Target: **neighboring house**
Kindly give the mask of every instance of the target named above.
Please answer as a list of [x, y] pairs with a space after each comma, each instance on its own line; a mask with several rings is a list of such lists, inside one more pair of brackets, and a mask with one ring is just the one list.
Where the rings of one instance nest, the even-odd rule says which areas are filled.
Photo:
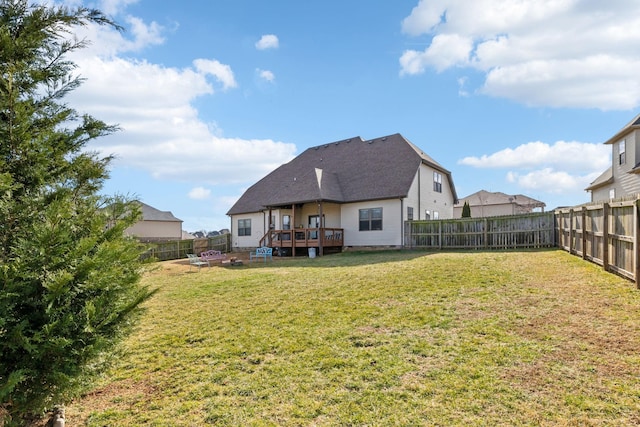
[[142, 202], [138, 202], [141, 208], [142, 214], [142, 220], [125, 230], [125, 234], [133, 235], [142, 241], [153, 241], [176, 240], [182, 239], [182, 220], [178, 219], [169, 211], [161, 211]]
[[500, 192], [490, 192], [481, 190], [460, 200], [454, 207], [454, 217], [459, 219], [462, 215], [462, 211], [465, 201], [470, 204], [471, 217], [477, 218], [496, 216], [522, 214], [534, 212], [538, 209], [543, 212], [546, 205], [545, 203], [520, 194], [516, 195], [510, 195]]
[[587, 187], [586, 191], [591, 192], [591, 201], [595, 202], [622, 198], [640, 193], [640, 114], [604, 143], [612, 146], [612, 165]]
[[305, 252], [308, 248], [319, 248], [321, 255], [324, 249], [348, 247], [401, 247], [403, 242], [404, 221], [409, 220], [447, 218], [453, 217], [453, 206], [457, 199], [451, 173], [399, 134], [364, 141], [357, 137], [310, 148], [288, 163], [282, 165], [249, 188], [227, 213], [231, 218], [232, 244], [234, 248], [251, 248], [264, 245], [284, 249], [285, 253]]

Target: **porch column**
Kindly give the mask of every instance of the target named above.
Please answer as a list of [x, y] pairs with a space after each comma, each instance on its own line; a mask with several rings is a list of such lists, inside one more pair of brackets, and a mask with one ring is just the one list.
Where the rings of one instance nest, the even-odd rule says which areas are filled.
[[296, 205], [292, 203], [292, 215], [291, 224], [290, 229], [291, 227], [291, 231], [292, 247], [291, 245], [292, 253], [292, 257], [295, 257], [296, 249], [296, 240], [295, 236], [296, 230]]
[[319, 227], [318, 232], [318, 242], [319, 246], [318, 251], [319, 256], [323, 256], [323, 247], [324, 229], [325, 223], [324, 225], [323, 216], [323, 208], [321, 200], [320, 202], [319, 200], [318, 205], [319, 220], [318, 223]]

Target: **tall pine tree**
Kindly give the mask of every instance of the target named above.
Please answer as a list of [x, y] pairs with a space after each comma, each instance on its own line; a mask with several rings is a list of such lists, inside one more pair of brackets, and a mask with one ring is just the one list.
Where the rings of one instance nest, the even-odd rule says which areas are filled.
[[75, 111], [63, 101], [82, 81], [73, 75], [75, 64], [66, 58], [67, 54], [85, 47], [86, 43], [73, 37], [73, 29], [90, 23], [117, 26], [99, 11], [82, 7], [71, 9], [59, 6], [29, 5], [27, 0], [0, 0], [0, 424], [19, 425], [55, 404], [64, 403], [77, 392], [108, 352], [129, 332], [143, 301], [152, 293], [141, 285], [140, 246], [122, 232], [139, 218], [139, 209], [131, 201], [120, 198], [105, 199], [98, 194], [108, 174], [110, 159], [86, 150], [90, 140], [113, 133], [117, 128]]

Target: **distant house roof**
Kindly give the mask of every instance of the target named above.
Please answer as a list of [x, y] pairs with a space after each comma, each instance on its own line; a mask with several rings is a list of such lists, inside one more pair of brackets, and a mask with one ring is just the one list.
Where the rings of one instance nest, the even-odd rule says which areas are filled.
[[142, 202], [138, 201], [141, 208], [142, 216], [142, 220], [149, 221], [159, 221], [180, 222], [184, 222], [177, 218], [169, 211], [161, 211], [153, 207]]
[[457, 197], [450, 172], [398, 133], [366, 141], [359, 137], [351, 138], [309, 148], [288, 163], [282, 165], [249, 188], [226, 214], [230, 215], [242, 213], [257, 212], [266, 208], [316, 201], [325, 201], [343, 203], [406, 197], [420, 164], [423, 163], [441, 172], [448, 180], [454, 198], [457, 202]]
[[463, 204], [468, 201], [470, 206], [487, 205], [492, 205], [513, 204], [524, 207], [531, 208], [546, 207], [545, 203], [521, 194], [514, 195], [510, 195], [500, 192], [490, 192], [483, 190], [481, 190], [460, 200], [458, 204]]
[[605, 185], [607, 185], [613, 182], [613, 176], [612, 167], [610, 167], [594, 180], [585, 190], [588, 191], [594, 190]]

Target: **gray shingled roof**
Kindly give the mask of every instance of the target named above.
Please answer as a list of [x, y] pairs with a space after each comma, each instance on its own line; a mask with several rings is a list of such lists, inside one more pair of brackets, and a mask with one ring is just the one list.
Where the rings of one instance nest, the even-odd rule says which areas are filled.
[[610, 167], [606, 170], [592, 182], [590, 184], [585, 190], [587, 191], [591, 191], [603, 186], [609, 184], [613, 182], [613, 171], [612, 167]]
[[179, 222], [183, 221], [177, 218], [169, 211], [161, 211], [146, 204], [139, 201], [137, 202], [140, 204], [142, 215], [143, 220], [150, 221], [160, 221]]
[[509, 204], [513, 203], [519, 206], [534, 207], [546, 207], [545, 203], [521, 194], [514, 195], [510, 195], [500, 192], [489, 192], [485, 190], [481, 190], [460, 200], [456, 207], [458, 207], [466, 202], [469, 202], [470, 206], [487, 205], [494, 205]]
[[457, 199], [450, 172], [444, 168], [399, 134], [395, 134], [366, 141], [356, 137], [309, 148], [288, 163], [282, 165], [249, 188], [226, 214], [230, 215], [244, 213], [257, 212], [266, 208], [316, 201], [327, 201], [341, 203], [406, 197], [420, 163], [424, 163], [443, 173], [447, 178], [452, 190], [454, 199]]
[[612, 144], [617, 142], [626, 134], [635, 129], [640, 128], [640, 114], [635, 117], [613, 136], [603, 143], [606, 144]]

